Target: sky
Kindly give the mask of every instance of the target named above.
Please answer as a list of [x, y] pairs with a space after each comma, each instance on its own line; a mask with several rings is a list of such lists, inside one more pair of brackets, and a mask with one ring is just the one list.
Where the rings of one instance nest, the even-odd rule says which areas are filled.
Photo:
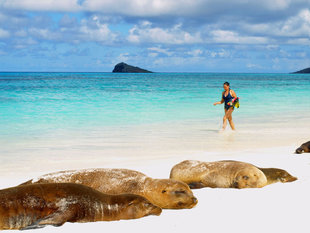
[[233, 72], [284, 73], [310, 67], [310, 0], [163, 0], [0, 0], [0, 71], [111, 72], [115, 64], [122, 62], [148, 69], [157, 72]]

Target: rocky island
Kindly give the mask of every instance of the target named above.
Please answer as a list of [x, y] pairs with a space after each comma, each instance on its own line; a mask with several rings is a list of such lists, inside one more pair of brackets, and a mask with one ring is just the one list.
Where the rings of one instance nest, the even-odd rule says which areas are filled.
[[293, 74], [309, 74], [310, 72], [310, 67], [308, 68], [306, 68], [296, 72], [293, 72]]
[[141, 69], [141, 68], [129, 65], [123, 62], [120, 63], [116, 65], [115, 66], [112, 72], [115, 73], [151, 73], [153, 72], [143, 69]]

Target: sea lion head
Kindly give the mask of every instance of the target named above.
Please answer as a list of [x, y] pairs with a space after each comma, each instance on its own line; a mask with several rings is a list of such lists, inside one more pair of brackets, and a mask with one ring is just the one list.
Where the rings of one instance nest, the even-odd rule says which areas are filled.
[[247, 167], [238, 172], [234, 180], [233, 185], [234, 188], [240, 188], [238, 189], [245, 188], [260, 188], [265, 186], [266, 184], [267, 186], [267, 179], [263, 172], [260, 170], [254, 167], [250, 167], [250, 168]]
[[151, 203], [150, 201], [143, 197], [138, 195], [128, 194], [124, 194], [128, 196], [124, 202], [125, 202], [123, 211], [122, 215], [123, 219], [135, 219], [151, 215], [155, 215], [159, 216], [161, 214], [162, 210], [161, 208]]
[[298, 147], [300, 148], [297, 148], [295, 152], [296, 154], [300, 154], [304, 152], [304, 149], [302, 147]]
[[276, 177], [278, 181], [283, 183], [296, 181], [298, 178], [293, 176], [286, 171], [281, 169], [276, 169], [274, 176]]
[[183, 182], [171, 179], [153, 179], [151, 183], [152, 187], [148, 193], [148, 196], [151, 201], [162, 208], [167, 209], [176, 209], [193, 208], [198, 202], [197, 198], [193, 194], [188, 185]]

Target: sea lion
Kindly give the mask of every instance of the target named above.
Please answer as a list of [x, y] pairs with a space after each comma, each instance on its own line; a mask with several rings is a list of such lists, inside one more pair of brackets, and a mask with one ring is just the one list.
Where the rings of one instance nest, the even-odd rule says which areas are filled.
[[167, 209], [176, 209], [191, 208], [195, 206], [198, 201], [194, 196], [188, 185], [180, 181], [168, 179], [153, 179], [140, 172], [126, 169], [110, 169], [101, 168], [97, 169], [90, 169], [66, 171], [57, 172], [44, 175], [34, 180], [33, 179], [23, 184], [38, 183], [79, 183], [93, 188], [101, 192], [109, 194], [115, 194], [130, 193], [143, 196], [159, 207]]
[[265, 175], [267, 179], [267, 183], [268, 185], [271, 184], [278, 182], [282, 182], [283, 183], [296, 181], [298, 178], [293, 176], [286, 171], [281, 169], [275, 168], [259, 168]]
[[267, 179], [263, 172], [256, 167], [254, 165], [237, 161], [226, 161], [208, 162], [204, 162], [191, 160], [187, 160], [178, 164], [173, 167], [170, 173], [170, 178], [173, 179], [182, 181], [188, 184], [192, 189], [197, 188], [209, 187], [214, 188], [259, 188], [264, 187], [267, 183]]
[[49, 225], [60, 226], [67, 222], [84, 222], [107, 221], [126, 219], [134, 219], [143, 217], [149, 215], [160, 215], [162, 209], [154, 205], [144, 197], [132, 194], [112, 195], [107, 195], [86, 186], [78, 184], [58, 183], [60, 184], [33, 184], [21, 186], [0, 190], [0, 230], [15, 229], [27, 229], [40, 228]]
[[298, 148], [297, 148], [295, 152], [296, 154], [300, 154], [306, 152], [306, 153], [310, 153], [310, 141], [309, 141], [305, 143], [304, 143]]

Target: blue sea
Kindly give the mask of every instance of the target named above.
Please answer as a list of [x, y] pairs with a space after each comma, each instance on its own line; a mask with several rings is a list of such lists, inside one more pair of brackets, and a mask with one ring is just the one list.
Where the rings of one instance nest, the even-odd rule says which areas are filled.
[[266, 115], [278, 118], [283, 118], [285, 114], [302, 114], [310, 108], [310, 75], [282, 74], [227, 74], [205, 73], [169, 73], [135, 74], [95, 73], [0, 73], [0, 117], [1, 137], [15, 137], [45, 134], [60, 129], [74, 130], [78, 128], [89, 129], [114, 125], [143, 124], [181, 120], [204, 119], [209, 120], [216, 117], [224, 111], [221, 106], [214, 107], [212, 103], [220, 100], [223, 82], [229, 81], [232, 88], [240, 98], [241, 107], [236, 111], [240, 118], [259, 118]]
[[[139, 74], [91, 73], [0, 73], [0, 135], [1, 159], [9, 165], [26, 159], [30, 164], [39, 158], [46, 159], [52, 156], [54, 160], [60, 159], [66, 156], [80, 156], [81, 160], [90, 155], [95, 157], [99, 152], [102, 157], [110, 155], [121, 154], [130, 151], [134, 153], [142, 152], [147, 155], [157, 150], [165, 150], [169, 153], [173, 153], [190, 148], [192, 152], [197, 148], [201, 150], [207, 150], [215, 140], [223, 140], [215, 133], [220, 127], [224, 111], [221, 105], [213, 106], [213, 103], [221, 100], [222, 86], [225, 81], [230, 82], [232, 88], [240, 98], [240, 108], [234, 111], [233, 116], [237, 129], [244, 129], [243, 137], [247, 138], [246, 129], [252, 129], [254, 134], [256, 130], [274, 125], [278, 125], [281, 130], [289, 126], [294, 128], [294, 124], [302, 124], [302, 119], [310, 115], [310, 75], [302, 74], [253, 74], [221, 73], [161, 73]], [[253, 127], [257, 124], [259, 128]]]

